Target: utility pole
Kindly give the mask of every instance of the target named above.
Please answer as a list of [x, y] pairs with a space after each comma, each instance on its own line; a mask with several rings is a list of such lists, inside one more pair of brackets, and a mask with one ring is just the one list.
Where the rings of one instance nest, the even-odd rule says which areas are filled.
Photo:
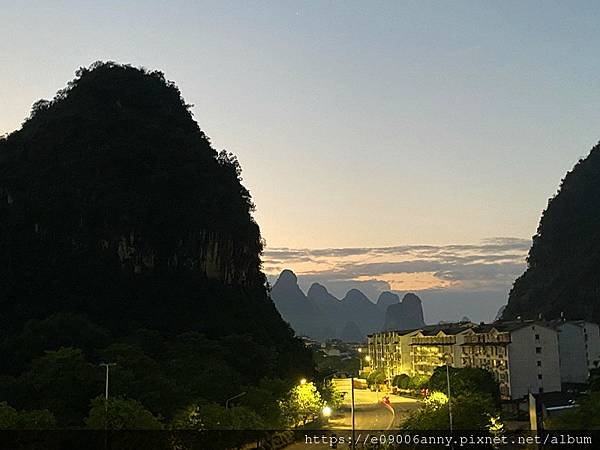
[[108, 409], [109, 387], [109, 368], [112, 367], [116, 366], [116, 363], [102, 363], [98, 366], [105, 367], [106, 371], [105, 372], [105, 406], [105, 430], [107, 429], [108, 415]]
[[352, 450], [355, 450], [356, 446], [355, 441], [355, 406], [354, 385], [354, 377], [351, 377], [351, 412], [352, 434], [352, 439], [351, 446]]
[[453, 430], [453, 420], [451, 404], [451, 393], [450, 384], [449, 367], [449, 363], [450, 359], [448, 354], [447, 356], [446, 361], [446, 367], [447, 389], [448, 401], [449, 423], [449, 429], [451, 434]]

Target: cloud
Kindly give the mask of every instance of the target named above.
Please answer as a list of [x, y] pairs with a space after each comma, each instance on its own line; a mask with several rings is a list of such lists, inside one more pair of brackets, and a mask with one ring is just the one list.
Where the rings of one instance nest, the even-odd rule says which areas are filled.
[[267, 248], [263, 256], [263, 267], [271, 280], [275, 279], [283, 268], [292, 269], [299, 277], [301, 285], [305, 289], [314, 282], [323, 283], [335, 296], [342, 297], [349, 288], [358, 287], [373, 300], [384, 290], [421, 292], [439, 303], [444, 297], [456, 299], [458, 294], [476, 301], [479, 292], [484, 298], [494, 298], [493, 302], [485, 308], [489, 312], [495, 309], [500, 298], [506, 299], [506, 294], [514, 281], [526, 268], [526, 256], [531, 244], [531, 240], [509, 237], [493, 237], [474, 244], [430, 245], [410, 245], [383, 247], [372, 247], [311, 249]]

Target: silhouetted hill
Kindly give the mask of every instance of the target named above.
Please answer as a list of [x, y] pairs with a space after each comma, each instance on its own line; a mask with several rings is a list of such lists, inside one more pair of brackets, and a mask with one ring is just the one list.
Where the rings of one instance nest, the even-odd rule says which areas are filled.
[[379, 308], [385, 313], [387, 310], [388, 306], [399, 303], [400, 301], [399, 296], [395, 294], [388, 291], [385, 291], [380, 294], [376, 303]]
[[390, 305], [387, 309], [385, 317], [385, 321], [384, 330], [398, 330], [419, 328], [425, 326], [421, 301], [419, 297], [412, 293], [407, 293], [400, 303]]
[[[305, 296], [298, 284], [296, 275], [291, 270], [284, 270], [272, 287], [271, 295], [277, 308], [284, 319], [289, 322], [298, 335], [306, 335], [319, 340], [332, 339], [341, 339], [345, 336], [352, 336], [352, 341], [356, 342], [365, 339], [368, 333], [381, 331], [384, 320], [384, 313], [360, 291], [356, 289], [351, 289], [341, 301], [327, 291], [326, 287], [317, 283], [312, 284]], [[362, 337], [358, 339], [357, 329]]]
[[355, 323], [365, 335], [381, 331], [384, 323], [384, 316], [381, 310], [360, 291], [357, 289], [350, 289], [341, 301], [345, 314], [346, 321]]
[[271, 292], [271, 296], [277, 308], [284, 319], [288, 321], [297, 334], [309, 336], [315, 339], [323, 340], [332, 336], [333, 332], [330, 325], [327, 317], [315, 303], [312, 298], [307, 298], [298, 285], [296, 276], [291, 270], [283, 270], [273, 286]]
[[328, 292], [326, 288], [322, 285], [314, 282], [310, 287], [307, 293], [307, 298], [313, 301], [323, 315], [327, 318], [331, 328], [331, 333], [327, 338], [340, 338], [342, 330], [347, 320], [341, 301]]
[[549, 200], [547, 208], [543, 213], [527, 259], [528, 267], [524, 274], [516, 280], [509, 296], [508, 304], [503, 313], [503, 319], [511, 319], [520, 316], [527, 318], [537, 317], [540, 313], [546, 318], [558, 318], [563, 311], [567, 318], [586, 318], [600, 323], [600, 298], [599, 294], [600, 278], [600, 190], [600, 145], [596, 145], [591, 151], [587, 158], [580, 160], [562, 182], [557, 194]]
[[[234, 155], [216, 152], [193, 118], [177, 87], [160, 73], [109, 63], [96, 63], [89, 69], [80, 69], [75, 79], [51, 101], [38, 101], [21, 129], [0, 140], [0, 375], [11, 374], [16, 384], [0, 382], [0, 397], [18, 407], [55, 408], [66, 398], [74, 400], [56, 413], [62, 425], [78, 425], [89, 407], [90, 393], [102, 393], [102, 378], [85, 374], [98, 374], [96, 363], [107, 357], [123, 361], [114, 375], [115, 395], [136, 396], [155, 413], [168, 416], [195, 399], [219, 401], [238, 392], [240, 384], [254, 383], [264, 377], [306, 375], [311, 371], [310, 357], [277, 312], [267, 293], [260, 263], [262, 244], [259, 228], [252, 217], [253, 204], [249, 193], [240, 182], [240, 168]], [[62, 347], [76, 347], [60, 355], [85, 369], [54, 369], [44, 352]], [[137, 392], [122, 379], [146, 380], [149, 373], [154, 377], [151, 385], [139, 380]], [[57, 373], [41, 381], [37, 379], [44, 364]], [[71, 372], [78, 382], [60, 379]], [[60, 393], [59, 384], [72, 387]], [[34, 363], [38, 370], [27, 372]]]

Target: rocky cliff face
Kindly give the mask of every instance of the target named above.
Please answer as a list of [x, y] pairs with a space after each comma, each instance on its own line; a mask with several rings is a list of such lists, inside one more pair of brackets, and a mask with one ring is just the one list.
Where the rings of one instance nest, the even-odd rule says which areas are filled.
[[419, 297], [412, 293], [408, 293], [403, 297], [402, 302], [390, 305], [387, 309], [385, 319], [384, 330], [398, 330], [419, 328], [425, 326], [421, 301]]
[[76, 78], [51, 101], [38, 101], [21, 129], [0, 140], [0, 338], [21, 329], [25, 322], [63, 311], [81, 313], [116, 333], [123, 334], [136, 327], [156, 329], [171, 334], [192, 330], [212, 335], [251, 333], [261, 342], [292, 352], [298, 350], [288, 327], [282, 321], [268, 297], [260, 264], [262, 245], [259, 229], [252, 217], [253, 206], [250, 195], [240, 182], [240, 168], [234, 155], [216, 152], [193, 118], [176, 85], [165, 80], [163, 74], [110, 63], [102, 63], [79, 71]]
[[516, 280], [509, 296], [508, 304], [502, 315], [503, 319], [512, 319], [518, 316], [525, 318], [533, 318], [541, 314], [546, 318], [559, 318], [562, 311], [568, 319], [586, 318], [600, 322], [600, 273], [597, 269], [600, 265], [600, 145], [596, 145], [591, 151], [588, 157], [578, 162], [571, 172], [566, 175], [557, 194], [549, 200], [547, 208], [543, 213], [527, 259], [528, 267], [524, 274]]

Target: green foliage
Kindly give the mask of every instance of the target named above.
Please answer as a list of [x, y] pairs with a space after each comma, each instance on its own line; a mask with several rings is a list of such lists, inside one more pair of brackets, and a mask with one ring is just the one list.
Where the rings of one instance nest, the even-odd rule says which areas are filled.
[[395, 376], [392, 382], [392, 385], [397, 387], [401, 389], [409, 389], [411, 378], [408, 374], [400, 374]]
[[581, 402], [575, 407], [568, 410], [550, 419], [546, 425], [548, 429], [571, 430], [596, 430], [600, 429], [600, 392], [591, 392], [587, 397], [583, 398]]
[[106, 61], [79, 70], [74, 79], [50, 101], [37, 102], [21, 129], [0, 140], [0, 295], [0, 397], [19, 409], [49, 409], [61, 427], [81, 426], [92, 399], [104, 391], [104, 374], [98, 363], [105, 361], [118, 363], [111, 371], [111, 394], [136, 399], [154, 415], [170, 418], [191, 403], [218, 403], [244, 389], [259, 385], [262, 378], [294, 378], [312, 375], [312, 357], [278, 313], [268, 295], [259, 257], [264, 244], [252, 215], [253, 201], [241, 181], [241, 169], [236, 157], [225, 151], [218, 154], [193, 118], [177, 87], [161, 73]]
[[320, 392], [322, 398], [325, 404], [334, 409], [338, 408], [342, 405], [343, 399], [343, 395], [334, 385], [331, 380], [327, 380], [321, 387]]
[[408, 388], [408, 389], [415, 390], [419, 390], [424, 388], [427, 387], [430, 378], [425, 375], [424, 375], [417, 374], [411, 377], [407, 384]]
[[90, 400], [98, 393], [102, 391], [102, 375], [98, 368], [87, 362], [81, 350], [73, 348], [61, 348], [55, 351], [49, 351], [43, 356], [32, 361], [31, 369], [22, 375], [18, 380], [23, 397], [21, 403], [26, 409], [42, 408], [50, 410], [56, 417], [60, 424], [69, 425], [80, 425], [82, 417], [81, 411], [86, 410]]
[[[500, 393], [499, 386], [491, 372], [481, 368], [474, 368], [470, 367], [460, 368], [449, 367], [449, 375], [452, 395], [470, 395], [474, 393], [489, 397], [496, 405], [500, 405]], [[446, 366], [435, 367], [435, 369], [427, 384], [428, 388], [433, 391], [447, 392], [447, 385]]]
[[369, 386], [377, 385], [385, 383], [386, 380], [384, 372], [380, 370], [374, 370], [369, 374], [367, 378], [367, 382]]
[[301, 422], [305, 425], [308, 420], [319, 415], [323, 406], [323, 400], [314, 383], [310, 382], [295, 386], [280, 403], [281, 410], [284, 418], [289, 426], [294, 426]]
[[[476, 394], [469, 395], [460, 395], [456, 397], [452, 397], [453, 428], [457, 430], [489, 430], [491, 423], [491, 417], [497, 416], [497, 411], [495, 406], [488, 396]], [[449, 429], [449, 420], [448, 403], [440, 401], [430, 401], [424, 403], [422, 407], [417, 410], [413, 411], [403, 425], [403, 429], [414, 430], [445, 430]]]
[[109, 398], [107, 402], [103, 397], [98, 397], [91, 401], [91, 408], [88, 416], [85, 420], [86, 428], [95, 429], [102, 429], [106, 428], [112, 430], [155, 430], [163, 428], [161, 422], [139, 402], [135, 400], [122, 398]]
[[56, 428], [56, 421], [53, 414], [47, 410], [18, 411], [10, 406], [5, 402], [0, 402], [0, 430], [48, 430]]
[[173, 427], [177, 429], [196, 430], [257, 430], [265, 428], [265, 424], [256, 412], [244, 406], [232, 406], [228, 408], [214, 403], [208, 403], [189, 407], [176, 417], [173, 423]]

